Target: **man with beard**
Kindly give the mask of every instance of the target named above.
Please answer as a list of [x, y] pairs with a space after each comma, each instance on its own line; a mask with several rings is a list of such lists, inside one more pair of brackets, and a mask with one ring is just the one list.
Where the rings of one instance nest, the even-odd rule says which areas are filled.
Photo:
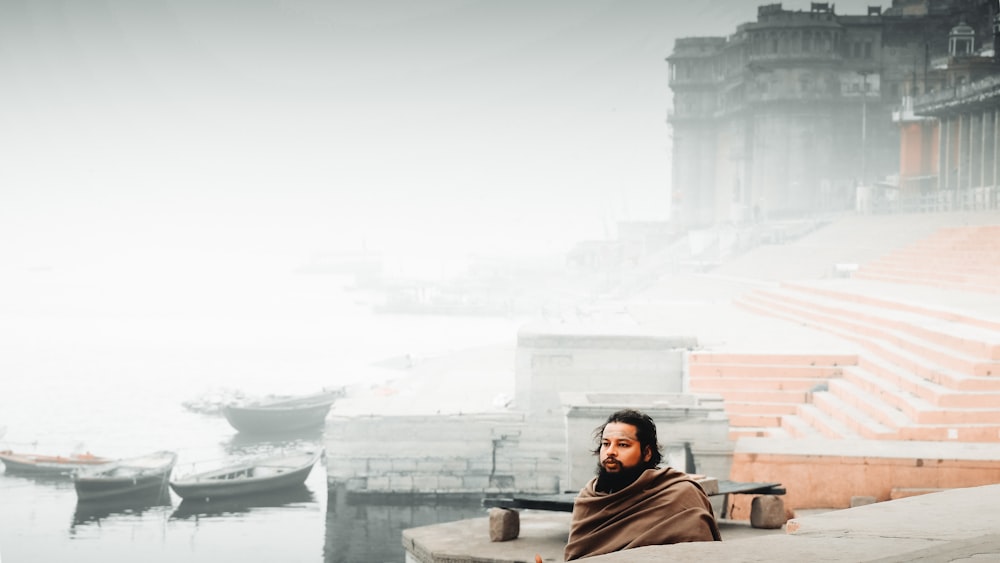
[[636, 547], [698, 541], [720, 541], [721, 537], [707, 495], [698, 483], [688, 474], [669, 467], [659, 468], [662, 456], [657, 439], [655, 422], [647, 415], [631, 408], [613, 413], [594, 433], [599, 445], [594, 453], [599, 456], [597, 476], [586, 485], [575, 499], [568, 542], [564, 554], [567, 561]]

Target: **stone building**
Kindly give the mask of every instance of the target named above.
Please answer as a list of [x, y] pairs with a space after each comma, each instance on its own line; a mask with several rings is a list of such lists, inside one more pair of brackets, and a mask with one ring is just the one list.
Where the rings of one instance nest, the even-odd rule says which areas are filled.
[[994, 16], [995, 33], [992, 41], [979, 43], [973, 28], [963, 21], [948, 31], [948, 55], [931, 61], [925, 74], [913, 76], [902, 107], [894, 116], [901, 130], [901, 156], [899, 186], [901, 207], [908, 211], [924, 211], [970, 209], [994, 209], [1000, 206], [1000, 58], [996, 47], [1000, 37], [1000, 14]]
[[964, 22], [979, 43], [992, 41], [991, 23], [995, 1], [982, 0], [895, 0], [888, 10], [872, 7], [863, 15], [837, 15], [833, 4], [812, 2], [809, 11], [785, 10], [780, 3], [759, 6], [756, 21], [742, 24], [728, 37], [691, 37], [678, 39], [668, 59], [673, 108], [668, 117], [673, 133], [672, 176], [672, 221], [685, 228], [698, 228], [728, 222], [800, 217], [821, 212], [851, 209], [856, 205], [857, 188], [900, 173], [900, 129], [892, 119], [914, 78], [928, 73], [930, 61], [948, 53], [949, 30]]

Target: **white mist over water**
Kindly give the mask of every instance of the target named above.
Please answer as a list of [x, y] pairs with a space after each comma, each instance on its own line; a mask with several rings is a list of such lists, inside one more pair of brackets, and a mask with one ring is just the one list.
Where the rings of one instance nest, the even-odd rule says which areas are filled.
[[[404, 371], [375, 368], [371, 362], [408, 354], [419, 361], [481, 344], [514, 343], [517, 321], [508, 319], [376, 315], [341, 287], [350, 280], [336, 276], [281, 273], [151, 279], [149, 273], [113, 278], [102, 275], [91, 277], [42, 270], [4, 276], [0, 302], [0, 424], [6, 427], [0, 449], [62, 455], [76, 451], [117, 458], [167, 449], [179, 452], [178, 472], [262, 447], [241, 439], [222, 417], [188, 412], [181, 403], [221, 389], [239, 390], [249, 395], [305, 393], [329, 387], [367, 388], [392, 377], [407, 377]], [[42, 482], [0, 474], [0, 546], [5, 560], [66, 560], [116, 562], [136, 561], [218, 561], [226, 558], [321, 561], [324, 541], [338, 532], [327, 530], [325, 468], [318, 465], [307, 482], [313, 500], [289, 506], [190, 519], [176, 516], [179, 502], [142, 511], [113, 510], [106, 516], [82, 516], [70, 482]], [[399, 544], [377, 539], [376, 550]]]
[[[409, 354], [414, 358], [428, 358], [483, 344], [514, 343], [517, 324], [513, 319], [448, 318], [427, 316], [403, 317], [373, 314], [366, 305], [355, 303], [356, 295], [339, 288], [345, 280], [330, 276], [286, 274], [255, 278], [174, 282], [174, 293], [152, 293], [134, 278], [111, 285], [103, 277], [100, 284], [63, 279], [56, 273], [38, 272], [23, 276], [15, 285], [7, 278], [8, 291], [0, 301], [0, 372], [4, 373], [5, 388], [0, 400], [0, 422], [9, 429], [5, 440], [24, 443], [59, 438], [58, 443], [82, 441], [117, 449], [116, 431], [131, 432], [131, 416], [146, 418], [152, 405], [162, 405], [164, 417], [178, 417], [180, 403], [212, 389], [239, 389], [249, 394], [303, 393], [340, 385], [375, 384], [394, 375], [391, 371], [373, 368], [373, 362]], [[122, 445], [130, 448], [149, 448], [156, 440]], [[170, 419], [163, 421], [168, 439]]]

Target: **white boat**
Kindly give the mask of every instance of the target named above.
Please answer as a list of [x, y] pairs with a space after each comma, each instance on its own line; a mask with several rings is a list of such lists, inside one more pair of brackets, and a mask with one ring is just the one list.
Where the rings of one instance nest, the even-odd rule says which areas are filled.
[[331, 407], [337, 399], [344, 395], [343, 388], [309, 395], [274, 399], [244, 404], [236, 403], [223, 406], [223, 413], [231, 425], [238, 431], [249, 434], [269, 434], [294, 432], [321, 428]]

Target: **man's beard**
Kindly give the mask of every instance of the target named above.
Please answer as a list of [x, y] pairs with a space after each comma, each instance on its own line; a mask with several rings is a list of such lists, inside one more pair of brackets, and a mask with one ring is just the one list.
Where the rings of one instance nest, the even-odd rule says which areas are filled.
[[600, 492], [606, 493], [610, 493], [622, 490], [636, 481], [648, 467], [644, 463], [633, 467], [622, 467], [616, 472], [608, 472], [603, 465], [598, 464], [597, 479], [595, 489]]

